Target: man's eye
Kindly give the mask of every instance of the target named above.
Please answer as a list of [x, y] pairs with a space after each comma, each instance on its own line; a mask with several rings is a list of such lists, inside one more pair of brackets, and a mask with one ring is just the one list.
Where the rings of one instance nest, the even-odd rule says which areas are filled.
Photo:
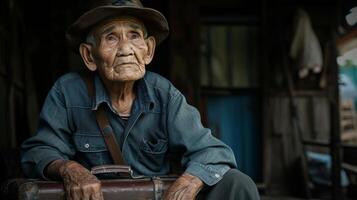
[[106, 38], [106, 40], [111, 41], [116, 41], [117, 39], [117, 37], [113, 35], [107, 35]]
[[131, 32], [130, 35], [130, 39], [133, 39], [131, 40], [136, 39], [142, 38], [141, 37], [141, 35], [137, 32]]

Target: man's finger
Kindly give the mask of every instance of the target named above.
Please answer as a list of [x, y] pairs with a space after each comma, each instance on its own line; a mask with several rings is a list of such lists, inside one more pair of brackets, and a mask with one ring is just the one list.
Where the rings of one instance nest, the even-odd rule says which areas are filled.
[[97, 192], [92, 193], [90, 200], [104, 200], [103, 195], [101, 191], [97, 191]]
[[81, 190], [82, 195], [80, 196], [82, 196], [81, 200], [89, 200], [90, 197], [93, 192], [90, 186], [88, 185], [86, 185], [82, 187]]
[[101, 191], [97, 194], [99, 194], [99, 200], [104, 200], [104, 197], [102, 191]]
[[[185, 189], [180, 190], [178, 196], [179, 197], [176, 199], [180, 200], [184, 200], [182, 199], [186, 200], [189, 200], [193, 198], [191, 196], [187, 194], [187, 188], [183, 188]], [[192, 198], [187, 198], [190, 197]]]
[[92, 189], [91, 198], [89, 199], [94, 200], [102, 200], [104, 199], [103, 196], [101, 189], [101, 185], [100, 184], [96, 184], [92, 186]]
[[176, 191], [175, 192], [173, 198], [175, 200], [180, 200], [182, 196], [182, 191], [183, 191], [181, 188]]
[[166, 192], [163, 199], [166, 200], [173, 200], [174, 195], [175, 191], [171, 190], [170, 190]]
[[79, 187], [77, 186], [73, 186], [75, 187], [71, 187], [69, 191], [70, 191], [70, 200], [81, 200], [80, 197], [79, 193], [80, 193]]
[[65, 192], [66, 196], [66, 200], [72, 200], [71, 193], [70, 189], [68, 188], [67, 187]]
[[179, 200], [180, 192], [181, 191], [176, 191], [173, 199], [175, 200]]

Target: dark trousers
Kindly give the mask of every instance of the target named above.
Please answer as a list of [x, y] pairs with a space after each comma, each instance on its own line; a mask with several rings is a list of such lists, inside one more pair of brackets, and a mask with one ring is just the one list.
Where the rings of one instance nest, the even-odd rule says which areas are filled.
[[240, 170], [232, 169], [227, 172], [219, 182], [213, 186], [204, 188], [200, 193], [198, 199], [213, 200], [260, 200], [259, 194], [257, 188], [255, 184], [251, 179], [251, 178], [239, 171]]

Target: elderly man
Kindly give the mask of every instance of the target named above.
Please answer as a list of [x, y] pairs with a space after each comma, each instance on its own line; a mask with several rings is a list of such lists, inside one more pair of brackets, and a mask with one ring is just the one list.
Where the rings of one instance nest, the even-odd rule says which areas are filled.
[[164, 199], [195, 199], [199, 191], [207, 199], [239, 199], [244, 200], [259, 199], [256, 187], [249, 177], [236, 170], [236, 163], [231, 149], [220, 141], [212, 136], [209, 129], [204, 128], [201, 124], [199, 114], [196, 109], [186, 103], [184, 96], [167, 80], [157, 74], [146, 71], [145, 66], [150, 63], [154, 55], [155, 47], [168, 35], [168, 25], [164, 16], [156, 10], [143, 7], [139, 1], [120, 0], [115, 1], [105, 0], [94, 2], [89, 10], [80, 17], [69, 29], [67, 35], [70, 43], [80, 54], [86, 67], [93, 73], [94, 97], [88, 94], [89, 89], [79, 74], [69, 73], [58, 79], [47, 96], [40, 117], [40, 121], [37, 135], [24, 142], [22, 146], [22, 164], [24, 172], [30, 177], [64, 181], [67, 199], [103, 199], [100, 181], [87, 170], [95, 166], [113, 163], [97, 123], [94, 112], [100, 107], [104, 109], [121, 150], [123, 158], [136, 175], [158, 176], [170, 173], [169, 154], [180, 154], [183, 173], [172, 185], [164, 195]]

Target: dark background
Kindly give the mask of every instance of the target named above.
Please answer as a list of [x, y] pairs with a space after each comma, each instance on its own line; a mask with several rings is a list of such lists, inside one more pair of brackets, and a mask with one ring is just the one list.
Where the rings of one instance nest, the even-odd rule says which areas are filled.
[[[352, 7], [356, 6], [355, 2], [348, 0], [225, 0], [218, 1], [208, 0], [141, 0], [145, 6], [154, 8], [162, 12], [168, 20], [170, 27], [170, 36], [157, 49], [153, 62], [148, 66], [148, 70], [156, 72], [167, 78], [184, 93], [189, 102], [198, 108], [202, 116], [202, 120], [205, 125], [209, 125], [207, 114], [207, 102], [210, 96], [224, 95], [239, 96], [250, 95], [258, 97], [252, 108], [256, 113], [255, 126], [259, 127], [259, 140], [255, 142], [260, 153], [260, 178], [255, 180], [261, 187], [261, 191], [280, 194], [299, 194], [303, 192], [292, 189], [297, 183], [291, 183], [290, 189], [285, 183], [293, 180], [294, 174], [291, 170], [270, 172], [275, 163], [282, 162], [280, 151], [269, 146], [272, 135], [269, 124], [274, 117], [267, 113], [267, 99], [283, 92], [286, 97], [288, 86], [283, 66], [292, 64], [288, 57], [288, 52], [293, 32], [293, 15], [297, 8], [303, 8], [310, 14], [312, 25], [320, 41], [322, 48], [336, 50], [335, 40], [357, 29], [346, 24], [344, 17]], [[0, 155], [0, 166], [6, 166], [0, 177], [0, 181], [21, 176], [21, 170], [18, 164], [19, 155], [18, 150], [21, 143], [27, 138], [36, 133], [37, 117], [47, 93], [56, 79], [67, 72], [84, 70], [80, 57], [69, 49], [65, 39], [65, 32], [67, 28], [83, 11], [83, 0], [39, 1], [15, 0], [0, 0], [0, 7]], [[200, 50], [201, 44], [200, 29], [208, 20], [212, 22], [222, 24], [253, 24], [259, 28], [258, 46], [259, 50], [259, 70], [255, 75], [258, 81], [258, 86], [243, 88], [202, 88], [199, 83], [200, 75]], [[337, 83], [333, 81], [337, 67], [335, 62], [336, 54], [330, 54], [329, 64], [326, 68], [328, 76], [326, 89], [316, 87], [321, 75], [311, 77], [302, 81], [297, 80], [294, 71], [291, 72], [298, 90], [316, 90], [329, 92], [337, 98], [332, 89], [337, 87]], [[285, 189], [279, 190], [273, 190], [280, 187]], [[330, 136], [326, 132], [326, 138]]]

